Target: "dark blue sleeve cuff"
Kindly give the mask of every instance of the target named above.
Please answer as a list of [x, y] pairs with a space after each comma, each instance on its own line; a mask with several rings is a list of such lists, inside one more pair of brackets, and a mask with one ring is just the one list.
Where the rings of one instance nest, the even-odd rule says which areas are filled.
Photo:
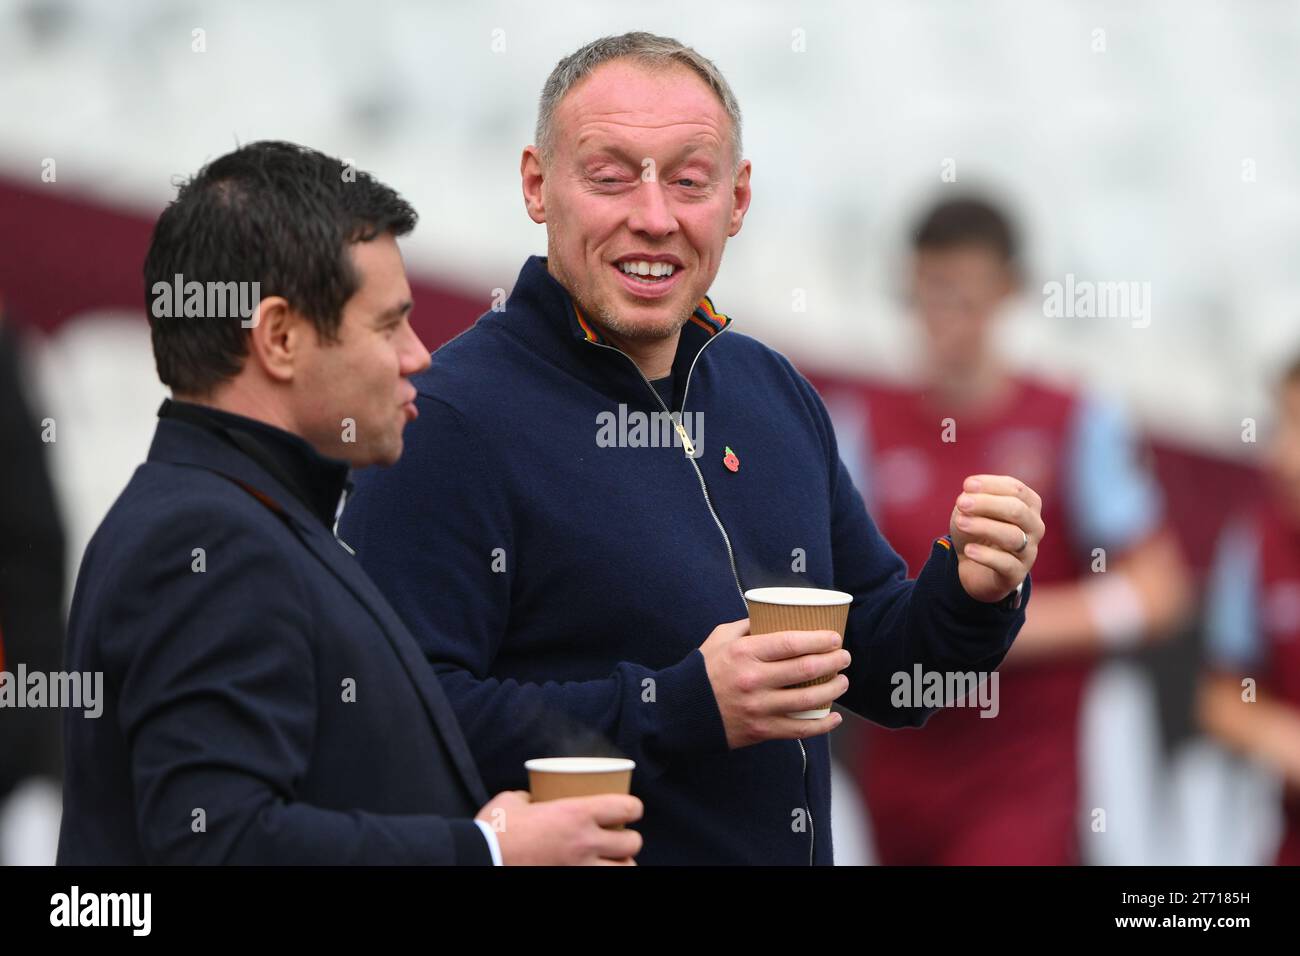
[[726, 731], [707, 672], [703, 655], [699, 650], [695, 650], [678, 663], [657, 673], [658, 701], [653, 710], [656, 725], [650, 733], [655, 750], [662, 756], [727, 752]]
[[958, 557], [950, 537], [945, 535], [934, 540], [930, 562], [940, 564], [941, 595], [947, 608], [969, 619], [973, 616], [981, 620], [1010, 622], [1023, 613], [1029, 599], [1031, 588], [1030, 574], [1026, 576], [1020, 591], [1013, 591], [999, 602], [984, 602], [970, 596], [961, 583], [958, 571]]
[[493, 862], [490, 849], [482, 830], [471, 820], [458, 820], [448, 820], [448, 825], [452, 836], [455, 855], [455, 864], [459, 866], [492, 866]]
[[970, 596], [961, 584], [958, 572], [958, 559], [951, 540], [945, 536], [934, 541], [930, 558], [917, 578], [917, 593], [939, 633], [948, 636], [949, 649], [970, 667], [979, 662], [986, 666], [995, 666], [1005, 655], [1023, 624], [1032, 586], [1030, 576], [1026, 577], [1017, 605], [1015, 592], [998, 602], [991, 603], [980, 601]]

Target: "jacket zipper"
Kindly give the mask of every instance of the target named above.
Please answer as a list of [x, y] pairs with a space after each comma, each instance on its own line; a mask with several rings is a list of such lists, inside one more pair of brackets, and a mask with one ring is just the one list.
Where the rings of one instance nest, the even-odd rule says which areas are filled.
[[[633, 359], [620, 349], [601, 343], [586, 340], [589, 344], [612, 351], [629, 361], [657, 402], [671, 420], [687, 454], [688, 460], [696, 473], [707, 508], [722, 536], [727, 552], [734, 581], [743, 603], [746, 603], [735, 561], [733, 548], [728, 535], [712, 504], [705, 481], [694, 454], [694, 446], [681, 423], [681, 416], [685, 411], [691, 377], [701, 354], [721, 334], [726, 331], [724, 327], [700, 347], [687, 372], [683, 393], [682, 411], [675, 416], [665, 404], [657, 391]], [[810, 837], [809, 866], [813, 866], [815, 850], [815, 830], [811, 808], [805, 801], [805, 811], [808, 820]], [[807, 754], [802, 740], [796, 740], [802, 760], [801, 778], [806, 797], [807, 791]]]

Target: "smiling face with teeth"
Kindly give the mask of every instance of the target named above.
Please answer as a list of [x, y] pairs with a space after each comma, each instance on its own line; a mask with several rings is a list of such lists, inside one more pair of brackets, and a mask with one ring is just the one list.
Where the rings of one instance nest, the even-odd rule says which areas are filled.
[[548, 269], [615, 344], [640, 353], [648, 346], [675, 350], [676, 336], [716, 276], [726, 239], [739, 231], [750, 200], [750, 164], [732, 156], [730, 120], [720, 100], [702, 79], [685, 66], [649, 67], [627, 58], [604, 63], [572, 88], [554, 112], [553, 149], [544, 157], [534, 145], [525, 149], [521, 169], [528, 215], [548, 228]]

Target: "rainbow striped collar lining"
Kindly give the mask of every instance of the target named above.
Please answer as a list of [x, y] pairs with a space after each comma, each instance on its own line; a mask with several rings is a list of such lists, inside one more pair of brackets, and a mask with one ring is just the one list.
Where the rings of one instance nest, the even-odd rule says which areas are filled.
[[[731, 318], [723, 313], [717, 312], [709, 296], [703, 296], [688, 320], [700, 327], [711, 337], [726, 328], [731, 323]], [[582, 334], [586, 341], [601, 344], [606, 344], [603, 337], [593, 323], [589, 322], [575, 302], [572, 306], [575, 317]]]

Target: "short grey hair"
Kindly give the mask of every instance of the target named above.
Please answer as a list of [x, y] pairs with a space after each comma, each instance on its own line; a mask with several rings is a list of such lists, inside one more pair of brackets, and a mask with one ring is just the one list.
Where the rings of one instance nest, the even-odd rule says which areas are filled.
[[691, 48], [674, 39], [638, 31], [616, 36], [607, 36], [591, 42], [559, 61], [545, 83], [539, 102], [535, 143], [545, 159], [552, 146], [554, 113], [560, 102], [573, 86], [590, 74], [596, 67], [613, 60], [627, 58], [649, 67], [662, 68], [677, 65], [686, 66], [702, 79], [718, 97], [731, 121], [731, 144], [734, 156], [734, 165], [737, 170], [742, 160], [741, 111], [732, 89], [714, 63]]

